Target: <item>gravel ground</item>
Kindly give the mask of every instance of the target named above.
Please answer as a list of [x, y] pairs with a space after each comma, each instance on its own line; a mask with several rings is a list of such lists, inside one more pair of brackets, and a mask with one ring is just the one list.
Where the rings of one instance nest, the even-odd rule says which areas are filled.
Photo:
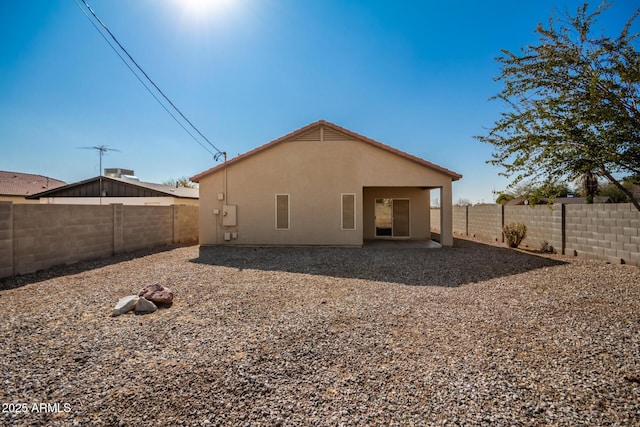
[[[370, 248], [357, 249], [311, 248], [181, 248], [85, 263], [0, 281], [1, 425], [492, 425], [517, 426], [540, 425], [640, 425], [640, 269], [597, 261], [519, 251], [457, 239], [454, 248], [432, 249]], [[177, 297], [172, 307], [144, 316], [129, 314], [114, 318], [108, 316], [119, 298], [157, 281], [171, 288]]]

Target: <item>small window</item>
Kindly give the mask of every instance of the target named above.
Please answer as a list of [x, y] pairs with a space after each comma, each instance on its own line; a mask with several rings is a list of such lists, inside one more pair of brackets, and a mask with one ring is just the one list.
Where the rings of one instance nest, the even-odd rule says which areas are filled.
[[342, 194], [342, 198], [341, 205], [342, 215], [341, 228], [344, 230], [356, 230], [356, 194]]
[[289, 194], [276, 194], [275, 213], [275, 217], [276, 229], [281, 230], [285, 230], [289, 229], [290, 213], [289, 198]]

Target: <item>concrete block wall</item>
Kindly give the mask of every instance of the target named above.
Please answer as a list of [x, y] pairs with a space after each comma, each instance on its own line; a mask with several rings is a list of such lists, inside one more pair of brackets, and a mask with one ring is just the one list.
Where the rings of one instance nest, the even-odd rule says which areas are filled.
[[522, 243], [523, 246], [539, 250], [545, 241], [551, 246], [554, 242], [553, 227], [553, 212], [552, 207], [545, 205], [537, 205], [535, 206], [505, 206], [504, 211], [504, 224], [517, 223], [523, 223], [527, 228], [527, 236]]
[[123, 208], [124, 251], [131, 251], [161, 245], [173, 242], [173, 208], [170, 206], [154, 206], [155, 209], [148, 209], [149, 206], [125, 206]]
[[476, 206], [467, 206], [468, 212], [467, 234], [482, 239], [489, 240], [498, 242], [502, 241], [503, 210], [503, 205], [480, 205]]
[[630, 204], [616, 204], [612, 205], [566, 205], [566, 229], [565, 234], [566, 244], [565, 253], [592, 258], [604, 259], [614, 262], [622, 262], [635, 265], [640, 265], [640, 213]]
[[177, 243], [189, 244], [198, 242], [198, 206], [154, 206], [15, 204], [0, 201], [0, 277], [29, 273], [57, 265], [69, 264], [83, 260], [108, 257], [122, 252], [162, 245]]
[[67, 205], [43, 205], [17, 204], [13, 207], [13, 267], [14, 273], [19, 274], [36, 271], [55, 265], [67, 264], [83, 259], [98, 258], [113, 255], [113, 249], [112, 243], [113, 227], [110, 206], [85, 206], [79, 210]]
[[198, 242], [199, 210], [199, 206], [181, 205], [173, 205], [174, 223], [174, 231], [173, 240], [175, 243], [190, 244]]
[[5, 277], [13, 274], [13, 206], [12, 202], [0, 202], [0, 277]]
[[453, 206], [453, 233], [455, 234], [468, 235], [468, 206]]
[[545, 240], [559, 253], [572, 255], [640, 266], [640, 213], [630, 204], [614, 204], [568, 205], [554, 204], [551, 209], [547, 206], [507, 206], [503, 208], [495, 205], [475, 206], [466, 207], [454, 206], [453, 223], [454, 233], [503, 242], [498, 224], [506, 224], [514, 222], [523, 222], [527, 227], [527, 238], [523, 241], [523, 245], [538, 250]]

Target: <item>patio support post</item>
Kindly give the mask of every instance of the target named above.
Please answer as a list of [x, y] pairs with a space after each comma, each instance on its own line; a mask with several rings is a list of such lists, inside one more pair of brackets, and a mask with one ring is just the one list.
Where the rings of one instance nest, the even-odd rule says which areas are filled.
[[450, 183], [441, 187], [441, 218], [440, 243], [444, 246], [453, 246], [453, 212], [452, 189], [452, 184]]

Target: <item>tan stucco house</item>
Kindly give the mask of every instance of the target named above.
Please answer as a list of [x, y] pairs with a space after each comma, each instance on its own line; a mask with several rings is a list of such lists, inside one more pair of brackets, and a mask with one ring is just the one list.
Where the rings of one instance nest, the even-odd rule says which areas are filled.
[[189, 179], [200, 184], [200, 245], [237, 245], [294, 246], [299, 245], [362, 246], [368, 239], [397, 239], [430, 240], [430, 190], [440, 188], [441, 212], [441, 243], [446, 246], [452, 245], [452, 182], [460, 179], [461, 175], [321, 119]]

